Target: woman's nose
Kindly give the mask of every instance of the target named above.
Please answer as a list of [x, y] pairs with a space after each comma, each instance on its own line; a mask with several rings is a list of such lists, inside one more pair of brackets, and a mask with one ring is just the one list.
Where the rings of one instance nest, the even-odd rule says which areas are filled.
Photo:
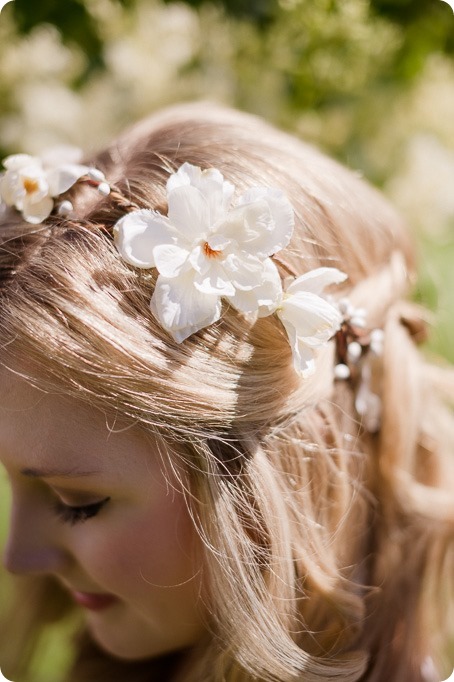
[[67, 564], [69, 558], [64, 548], [60, 546], [58, 535], [47, 514], [30, 509], [26, 510], [13, 505], [8, 539], [3, 554], [3, 563], [7, 571], [16, 575], [39, 574], [55, 574], [61, 572]]
[[56, 574], [62, 571], [66, 565], [67, 561], [64, 552], [58, 548], [49, 546], [26, 546], [8, 542], [3, 555], [3, 563], [7, 571], [13, 574], [19, 575], [40, 574]]

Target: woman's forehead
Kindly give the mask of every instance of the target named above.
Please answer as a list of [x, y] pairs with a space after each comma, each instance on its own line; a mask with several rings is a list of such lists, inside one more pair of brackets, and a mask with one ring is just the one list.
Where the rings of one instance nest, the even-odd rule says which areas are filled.
[[71, 468], [77, 463], [84, 470], [90, 470], [97, 466], [104, 470], [107, 462], [109, 471], [122, 470], [126, 461], [130, 467], [143, 459], [150, 447], [150, 441], [145, 439], [141, 430], [132, 426], [124, 428], [124, 424], [110, 419], [99, 409], [57, 391], [44, 390], [36, 383], [26, 379], [24, 373], [4, 368], [0, 369], [0, 458], [13, 461], [22, 468], [31, 468], [55, 470], [57, 466]]
[[[74, 402], [66, 395], [64, 389], [50, 388], [48, 382], [37, 374], [31, 372], [31, 363], [14, 363], [14, 365], [0, 367], [0, 411], [12, 416], [16, 414], [21, 416], [24, 421], [34, 416], [42, 418], [48, 413], [54, 416], [57, 421], [62, 418], [74, 408]], [[82, 402], [76, 411], [82, 416], [84, 408]]]

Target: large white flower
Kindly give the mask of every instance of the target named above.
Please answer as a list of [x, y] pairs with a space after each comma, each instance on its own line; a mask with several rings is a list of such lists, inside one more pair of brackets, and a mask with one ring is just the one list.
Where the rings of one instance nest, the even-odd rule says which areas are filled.
[[141, 268], [156, 268], [159, 274], [151, 302], [151, 309], [162, 325], [179, 343], [196, 331], [218, 320], [221, 314], [221, 298], [225, 298], [237, 309], [246, 313], [273, 311], [282, 294], [281, 280], [276, 267], [270, 257], [288, 244], [293, 231], [294, 219], [292, 206], [280, 190], [260, 187], [248, 190], [239, 199], [235, 207], [231, 207], [234, 188], [217, 169], [202, 170], [186, 162], [175, 174], [171, 175], [167, 183], [168, 215], [145, 209], [129, 213], [117, 222], [114, 228], [115, 243], [122, 257], [133, 266]]
[[325, 287], [345, 281], [347, 275], [337, 269], [324, 267], [313, 270], [295, 279], [286, 290], [276, 311], [283, 324], [288, 335], [292, 351], [295, 370], [304, 377], [310, 376], [315, 370], [315, 358], [316, 350], [327, 343], [341, 326], [342, 316], [338, 308], [321, 296]]
[[44, 156], [40, 157], [23, 154], [12, 155], [5, 158], [3, 164], [6, 170], [0, 177], [0, 200], [8, 206], [13, 206], [20, 211], [27, 222], [34, 224], [38, 224], [44, 221], [50, 214], [54, 206], [54, 198], [68, 190], [79, 178], [88, 173], [89, 167], [74, 162], [81, 152], [71, 147], [59, 147], [51, 150]]

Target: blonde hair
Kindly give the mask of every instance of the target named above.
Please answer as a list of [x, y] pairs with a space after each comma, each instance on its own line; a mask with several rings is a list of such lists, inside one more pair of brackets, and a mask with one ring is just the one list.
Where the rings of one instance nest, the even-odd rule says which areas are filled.
[[[453, 424], [439, 394], [450, 391], [447, 375], [428, 365], [414, 346], [424, 326], [421, 311], [404, 300], [415, 274], [413, 253], [406, 226], [384, 198], [356, 175], [301, 142], [248, 115], [208, 105], [186, 105], [161, 112], [132, 128], [92, 161], [122, 193], [105, 198], [78, 184], [69, 193], [77, 218], [52, 218], [36, 228], [5, 220], [1, 230], [0, 331], [4, 363], [27, 357], [40, 380], [112, 413], [118, 413], [164, 439], [164, 451], [181, 480], [195, 524], [205, 543], [205, 567], [212, 637], [189, 656], [181, 673], [159, 679], [216, 682], [359, 680], [370, 682], [422, 682], [424, 658], [436, 649], [433, 632], [442, 630], [437, 602], [445, 601], [452, 550], [454, 511], [447, 492]], [[166, 213], [165, 180], [183, 162], [219, 169], [240, 191], [254, 184], [281, 187], [295, 208], [296, 226], [291, 245], [275, 259], [284, 276], [322, 266], [337, 266], [350, 277], [342, 292], [367, 309], [369, 323], [385, 330], [385, 345], [379, 380], [383, 411], [379, 434], [368, 434], [359, 421], [350, 384], [333, 380], [333, 343], [318, 356], [316, 376], [303, 380], [293, 372], [289, 343], [275, 315], [253, 323], [226, 305], [221, 320], [178, 345], [157, 323], [148, 306], [155, 279], [130, 268], [119, 257], [110, 237], [111, 226], [125, 213], [121, 198]], [[82, 652], [70, 679], [85, 682], [94, 678], [88, 660]], [[154, 670], [152, 661], [121, 674], [132, 682]], [[3, 651], [4, 670], [16, 678], [21, 666]], [[122, 664], [111, 659], [111, 679]], [[21, 615], [12, 626], [19, 632]]]

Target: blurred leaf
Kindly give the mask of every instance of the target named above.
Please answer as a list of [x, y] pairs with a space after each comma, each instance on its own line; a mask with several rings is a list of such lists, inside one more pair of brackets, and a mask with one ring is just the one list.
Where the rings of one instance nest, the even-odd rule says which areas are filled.
[[376, 14], [385, 18], [402, 27], [404, 41], [401, 52], [397, 56], [395, 64], [396, 70], [396, 75], [405, 78], [416, 76], [424, 65], [424, 61], [431, 52], [439, 51], [454, 55], [454, 14], [448, 5], [440, 0], [370, 0], [371, 7]]

